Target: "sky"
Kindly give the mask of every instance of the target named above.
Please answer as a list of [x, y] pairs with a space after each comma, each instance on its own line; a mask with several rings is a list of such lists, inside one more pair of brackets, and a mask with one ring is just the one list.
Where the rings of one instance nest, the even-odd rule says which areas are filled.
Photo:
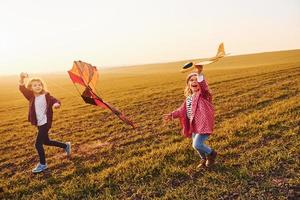
[[87, 0], [53, 0], [49, 1], [41, 0], [0, 0], [0, 75], [7, 74], [17, 74], [23, 71], [30, 73], [40, 73], [61, 72], [70, 69], [74, 60], [82, 60], [101, 68], [116, 66], [126, 66], [130, 65], [173, 61], [209, 57], [215, 55], [218, 44], [224, 42], [225, 50], [235, 55], [271, 51], [294, 49], [300, 49], [300, 0], [253, 0], [249, 1], [231, 0], [212, 0], [208, 1], [200, 0]]

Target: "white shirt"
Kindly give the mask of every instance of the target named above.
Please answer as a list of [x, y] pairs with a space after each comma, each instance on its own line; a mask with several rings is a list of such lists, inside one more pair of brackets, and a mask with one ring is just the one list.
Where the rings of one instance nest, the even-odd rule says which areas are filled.
[[47, 123], [47, 114], [46, 116], [47, 110], [47, 104], [45, 94], [41, 94], [43, 95], [36, 96], [35, 99], [35, 109], [37, 120], [37, 125], [40, 126], [41, 126]]

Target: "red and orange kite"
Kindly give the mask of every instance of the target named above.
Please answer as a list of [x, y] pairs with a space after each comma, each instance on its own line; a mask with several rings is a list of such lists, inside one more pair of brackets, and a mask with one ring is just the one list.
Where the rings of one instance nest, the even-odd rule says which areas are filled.
[[81, 96], [86, 103], [98, 106], [110, 110], [124, 122], [129, 125], [135, 128], [133, 122], [126, 118], [126, 116], [112, 106], [102, 100], [97, 94], [95, 86], [98, 79], [98, 72], [96, 67], [84, 62], [80, 61], [74, 61], [72, 69], [68, 71], [68, 73], [75, 86], [79, 93], [80, 93], [78, 89], [75, 84], [75, 83], [80, 85], [84, 87], [84, 90]]

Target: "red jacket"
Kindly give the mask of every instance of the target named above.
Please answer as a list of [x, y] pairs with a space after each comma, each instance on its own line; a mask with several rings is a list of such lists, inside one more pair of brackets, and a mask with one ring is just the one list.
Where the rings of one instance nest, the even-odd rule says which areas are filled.
[[212, 96], [208, 88], [208, 86], [205, 80], [199, 82], [199, 84], [201, 89], [195, 94], [192, 100], [192, 112], [190, 120], [187, 116], [186, 99], [183, 103], [179, 108], [171, 113], [172, 118], [179, 118], [182, 128], [182, 134], [186, 137], [191, 137], [192, 133], [205, 134], [210, 134], [213, 132], [214, 120], [214, 109], [212, 103]]
[[[35, 97], [32, 90], [27, 89], [24, 85], [20, 85], [19, 88], [19, 89], [24, 96], [29, 102], [29, 106], [28, 121], [32, 123], [30, 124], [37, 126], [37, 121], [35, 109], [35, 104], [34, 106], [35, 101]], [[47, 92], [45, 95], [46, 100], [47, 104], [47, 123], [48, 129], [50, 129], [52, 124], [53, 115], [53, 111], [52, 107], [54, 103], [57, 103], [62, 104], [57, 99], [52, 96]]]

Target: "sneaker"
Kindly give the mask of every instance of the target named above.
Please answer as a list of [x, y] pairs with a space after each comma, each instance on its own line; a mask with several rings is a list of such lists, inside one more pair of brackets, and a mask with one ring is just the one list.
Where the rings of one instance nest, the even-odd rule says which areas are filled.
[[46, 164], [44, 165], [39, 163], [32, 171], [34, 173], [39, 173], [47, 169], [47, 165]]
[[71, 142], [66, 142], [67, 147], [65, 149], [66, 154], [67, 152], [67, 157], [69, 158], [71, 154]]
[[206, 167], [211, 167], [214, 163], [217, 156], [217, 152], [213, 150], [212, 150], [211, 154], [207, 156]]
[[197, 169], [203, 168], [206, 167], [206, 159], [201, 159], [200, 163], [197, 167]]

